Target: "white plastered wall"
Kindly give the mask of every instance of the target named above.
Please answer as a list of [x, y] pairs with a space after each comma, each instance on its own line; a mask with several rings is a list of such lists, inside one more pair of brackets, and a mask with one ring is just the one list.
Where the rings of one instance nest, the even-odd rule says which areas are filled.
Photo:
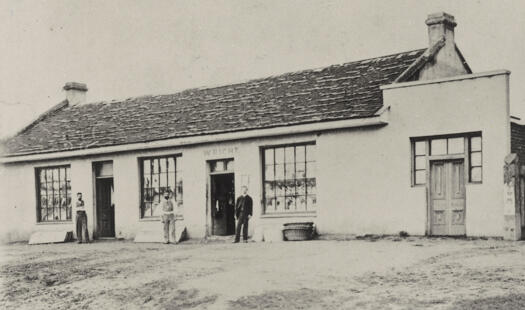
[[[503, 159], [510, 151], [510, 139], [508, 99], [508, 73], [499, 73], [454, 78], [438, 83], [434, 81], [404, 83], [384, 90], [384, 105], [390, 107], [389, 125], [315, 133], [204, 144], [153, 151], [142, 151], [58, 160], [7, 164], [2, 167], [1, 206], [0, 241], [27, 240], [31, 232], [38, 230], [68, 228], [74, 231], [74, 221], [64, 224], [36, 224], [35, 167], [71, 164], [72, 193], [83, 192], [91, 235], [94, 227], [93, 188], [92, 164], [97, 161], [112, 160], [114, 175], [115, 231], [117, 237], [132, 239], [139, 230], [160, 225], [159, 221], [140, 220], [140, 184], [139, 157], [173, 154], [183, 154], [184, 223], [191, 238], [199, 238], [205, 236], [208, 173], [206, 162], [213, 159], [234, 158], [235, 171], [235, 189], [237, 196], [244, 180], [249, 180], [249, 191], [254, 201], [254, 216], [250, 223], [250, 234], [258, 227], [278, 226], [288, 221], [315, 221], [321, 233], [351, 233], [355, 234], [376, 233], [394, 234], [402, 230], [415, 235], [425, 235], [427, 216], [426, 187], [411, 187], [410, 164], [410, 137], [481, 131], [483, 136], [483, 184], [466, 184], [466, 223], [467, 235], [501, 236], [503, 232], [502, 192], [503, 176]], [[316, 217], [264, 217], [261, 208], [262, 185], [260, 147], [312, 141], [317, 143], [317, 193], [318, 211]]]
[[324, 134], [318, 138], [319, 166], [319, 203], [322, 207], [318, 218], [321, 231], [332, 232], [391, 234], [406, 231], [412, 234], [423, 235], [426, 230], [427, 213], [426, 188], [422, 186], [412, 187], [410, 160], [411, 152], [410, 137], [452, 134], [481, 131], [483, 139], [483, 184], [466, 184], [466, 231], [469, 236], [503, 236], [503, 159], [510, 151], [510, 127], [508, 96], [508, 72], [478, 74], [470, 78], [460, 77], [444, 80], [439, 83], [431, 81], [400, 84], [384, 90], [384, 104], [391, 107], [389, 125], [379, 128], [367, 128]]

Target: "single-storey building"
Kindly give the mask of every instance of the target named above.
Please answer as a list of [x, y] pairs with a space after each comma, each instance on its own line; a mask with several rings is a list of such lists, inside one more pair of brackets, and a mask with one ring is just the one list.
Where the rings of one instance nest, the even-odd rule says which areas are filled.
[[86, 84], [68, 82], [64, 87], [66, 98], [4, 143], [1, 158], [1, 233], [4, 241], [27, 240], [32, 232], [62, 229], [74, 231], [75, 193], [83, 192], [88, 217], [89, 231], [95, 238], [111, 237], [132, 239], [141, 231], [158, 229], [160, 235], [159, 203], [164, 192], [171, 191], [190, 238], [233, 234], [234, 221], [230, 203], [246, 184], [254, 202], [254, 215], [250, 222], [250, 236], [274, 230], [286, 222], [314, 222], [319, 233], [372, 234], [394, 234], [405, 231], [413, 235], [479, 236], [504, 236], [504, 165], [507, 154], [525, 152], [524, 129], [516, 122], [512, 123], [509, 113], [509, 70], [473, 73], [454, 41], [455, 18], [447, 13], [436, 13], [427, 17], [429, 44], [426, 48], [316, 69], [290, 73], [219, 87], [190, 89], [174, 94], [138, 97], [120, 101], [86, 102]]

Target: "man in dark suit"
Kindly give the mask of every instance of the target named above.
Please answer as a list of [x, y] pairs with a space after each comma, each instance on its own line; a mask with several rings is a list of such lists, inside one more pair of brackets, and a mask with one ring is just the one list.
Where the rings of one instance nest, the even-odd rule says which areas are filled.
[[252, 215], [253, 203], [252, 198], [247, 194], [248, 190], [247, 186], [242, 186], [242, 195], [238, 197], [235, 207], [235, 214], [237, 219], [237, 223], [236, 234], [235, 239], [233, 243], [238, 243], [240, 240], [241, 225], [243, 230], [243, 239], [246, 243], [248, 239], [248, 222]]

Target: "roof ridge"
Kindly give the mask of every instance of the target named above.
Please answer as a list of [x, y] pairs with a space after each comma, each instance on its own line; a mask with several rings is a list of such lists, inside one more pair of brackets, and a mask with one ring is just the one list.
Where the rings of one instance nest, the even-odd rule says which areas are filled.
[[226, 87], [232, 87], [238, 85], [274, 78], [309, 72], [315, 72], [330, 68], [337, 67], [357, 63], [367, 63], [373, 60], [378, 59], [396, 56], [403, 54], [407, 54], [415, 52], [419, 52], [427, 48], [416, 49], [369, 58], [335, 64], [325, 66], [286, 72], [257, 78], [250, 78], [245, 80], [227, 84], [222, 84], [203, 86], [192, 87], [173, 92], [161, 94], [148, 94], [124, 98], [126, 99], [113, 99], [90, 102], [82, 105], [103, 104], [120, 103], [131, 100], [141, 98], [161, 96], [169, 96], [189, 92], [201, 90], [209, 90], [218, 89]]

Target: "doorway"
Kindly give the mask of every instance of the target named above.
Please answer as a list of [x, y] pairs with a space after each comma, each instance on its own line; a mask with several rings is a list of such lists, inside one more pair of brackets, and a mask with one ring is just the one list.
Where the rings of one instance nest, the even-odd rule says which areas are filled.
[[112, 197], [113, 193], [113, 178], [96, 178], [96, 208], [97, 230], [97, 236], [103, 238], [110, 238], [115, 237], [115, 233], [114, 206]]
[[464, 160], [454, 160], [442, 161], [431, 161], [430, 178], [430, 234], [436, 236], [460, 236], [465, 235], [465, 185]]
[[211, 180], [210, 184], [211, 190], [211, 235], [226, 236], [235, 234], [235, 215], [234, 206], [235, 202], [234, 183], [234, 173], [225, 173], [223, 174], [215, 174], [210, 176]]
[[115, 207], [113, 197], [114, 190], [113, 173], [113, 165], [112, 161], [105, 161], [103, 162], [93, 162], [93, 169], [95, 184], [95, 218], [95, 223], [94, 236], [97, 238], [115, 238]]

